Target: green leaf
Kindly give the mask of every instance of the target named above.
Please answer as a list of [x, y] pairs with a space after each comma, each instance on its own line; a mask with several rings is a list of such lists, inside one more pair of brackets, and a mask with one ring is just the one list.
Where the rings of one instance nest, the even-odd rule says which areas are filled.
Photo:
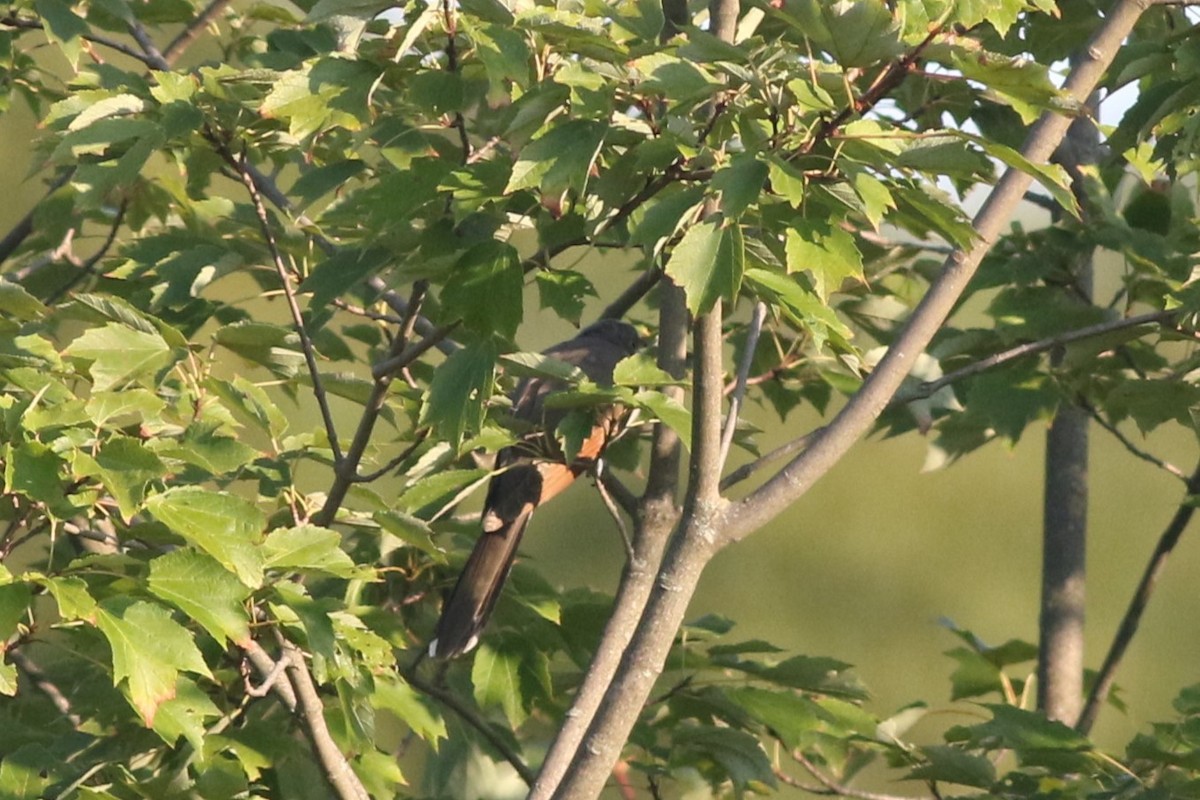
[[233, 495], [187, 486], [172, 489], [149, 499], [145, 506], [153, 515], [174, 531], [212, 556], [250, 588], [261, 587], [263, 574], [262, 531], [265, 520], [263, 513], [254, 505]]
[[424, 695], [415, 691], [410, 685], [393, 675], [379, 678], [375, 682], [372, 701], [376, 708], [389, 710], [414, 733], [432, 745], [448, 736], [447, 728], [438, 708]]
[[23, 583], [15, 583], [0, 584], [0, 641], [6, 644], [16, 631], [18, 626], [28, 613], [28, 607], [32, 596], [28, 587]]
[[755, 687], [736, 687], [727, 691], [729, 698], [743, 708], [756, 720], [765, 726], [790, 750], [798, 747], [805, 736], [820, 726], [817, 710], [809, 700], [801, 695], [793, 692], [772, 690]]
[[551, 308], [562, 318], [574, 323], [579, 324], [585, 304], [585, 297], [598, 297], [594, 286], [584, 275], [573, 270], [565, 269], [542, 269], [535, 274], [539, 293], [541, 309]]
[[651, 252], [658, 252], [682, 227], [691, 223], [704, 198], [703, 187], [680, 187], [672, 186], [657, 195], [630, 216], [633, 222], [629, 242], [631, 246], [640, 246]]
[[17, 319], [26, 320], [38, 319], [45, 315], [48, 308], [35, 297], [27, 292], [22, 286], [4, 278], [0, 283], [0, 313]]
[[165, 475], [166, 467], [159, 458], [139, 441], [130, 437], [115, 436], [104, 442], [96, 456], [95, 461], [99, 468], [98, 475], [117, 502], [122, 518], [128, 521], [139, 511], [144, 498], [147, 483]]
[[77, 64], [83, 43], [82, 36], [90, 32], [87, 22], [76, 14], [69, 5], [61, 0], [35, 0], [34, 4], [38, 15], [45, 23], [48, 37], [58, 44], [64, 55], [73, 67]]
[[485, 335], [496, 333], [509, 340], [513, 337], [523, 317], [523, 273], [517, 252], [511, 245], [497, 241], [487, 241], [471, 248], [459, 259], [442, 293], [442, 301], [447, 315], [462, 319], [465, 326]]
[[6, 446], [5, 461], [5, 483], [8, 491], [22, 494], [34, 501], [44, 503], [53, 514], [60, 517], [71, 516], [75, 509], [65, 494], [66, 465], [58, 455], [40, 442], [21, 442], [17, 447]]
[[822, 347], [830, 337], [843, 342], [849, 340], [852, 333], [831, 308], [820, 300], [814, 293], [803, 286], [794, 278], [765, 270], [756, 268], [746, 270], [745, 278], [748, 283], [754, 286], [757, 294], [768, 302], [778, 307], [797, 323], [809, 329], [813, 336], [815, 346]]
[[279, 374], [290, 377], [300, 372], [305, 367], [305, 358], [300, 349], [300, 338], [294, 331], [280, 326], [255, 322], [238, 322], [218, 329], [214, 335], [214, 341], [245, 359], [269, 368]]
[[527, 717], [520, 673], [522, 656], [512, 648], [496, 649], [486, 643], [481, 643], [474, 659], [471, 675], [476, 702], [483, 708], [499, 707], [514, 728], [520, 726]]
[[211, 375], [204, 385], [215, 394], [240, 417], [250, 422], [274, 438], [282, 436], [288, 428], [288, 417], [271, 399], [261, 387], [239, 376], [229, 382]]
[[658, 391], [647, 390], [638, 392], [631, 398], [631, 404], [648, 412], [654, 418], [664, 423], [678, 434], [685, 448], [690, 451], [692, 424], [690, 412], [679, 402]]
[[367, 168], [366, 162], [358, 159], [348, 159], [343, 161], [339, 161], [307, 171], [292, 185], [291, 193], [304, 205], [310, 204], [329, 192], [343, 189], [350, 180], [364, 172]]
[[665, 267], [666, 274], [686, 293], [688, 310], [697, 315], [707, 313], [719, 298], [734, 300], [740, 288], [744, 270], [745, 249], [740, 226], [735, 223], [726, 224], [721, 215], [713, 215], [687, 231], [674, 249]]
[[965, 751], [956, 747], [941, 745], [932, 745], [919, 748], [928, 761], [910, 770], [909, 777], [928, 781], [945, 782], [985, 789], [991, 788], [996, 779], [996, 770], [991, 761], [986, 757]]
[[56, 601], [60, 617], [65, 620], [84, 620], [95, 623], [96, 600], [92, 597], [85, 581], [77, 577], [49, 577], [37, 575], [29, 577], [45, 587]]
[[729, 165], [721, 169], [713, 176], [712, 187], [720, 193], [720, 211], [726, 219], [737, 220], [751, 204], [756, 202], [763, 189], [769, 173], [768, 165], [749, 154], [741, 153], [734, 156]]
[[819, 2], [820, 12], [825, 29], [829, 32], [830, 40], [821, 44], [828, 47], [841, 67], [867, 67], [892, 58], [903, 52], [904, 45], [900, 38], [900, 28], [888, 7], [882, 0], [846, 0], [834, 3]]
[[133, 704], [148, 727], [153, 725], [156, 711], [163, 702], [175, 697], [179, 671], [187, 671], [207, 677], [212, 677], [190, 634], [171, 618], [170, 612], [157, 604], [121, 597], [101, 603], [97, 612], [97, 625], [108, 640], [112, 649], [114, 686], [125, 680]]
[[862, 256], [855, 243], [852, 235], [835, 224], [797, 220], [787, 232], [786, 251], [788, 272], [806, 271], [812, 276], [814, 289], [822, 302], [827, 303], [830, 295], [840, 290], [846, 281], [864, 282]]
[[687, 385], [688, 381], [684, 379], [676, 379], [659, 367], [653, 354], [646, 352], [640, 352], [621, 360], [613, 370], [613, 381], [615, 386], [626, 386], [634, 388], [673, 385]]
[[[713, 778], [714, 785], [725, 779], [730, 781], [738, 792], [753, 786], [774, 786], [776, 781], [771, 764], [757, 739], [746, 732], [730, 728], [683, 725], [674, 730], [675, 747], [712, 762], [721, 772]], [[703, 772], [706, 765], [700, 763]]]
[[[196, 420], [188, 427], [181, 439], [158, 439], [153, 442], [155, 452], [167, 458], [174, 458], [196, 466], [214, 475], [222, 475], [237, 471], [247, 466], [259, 456], [259, 451], [236, 438], [222, 433], [223, 425], [219, 420]], [[330, 390], [331, 386], [327, 383], [325, 389]]]
[[74, 340], [64, 351], [66, 355], [91, 362], [89, 368], [95, 390], [102, 391], [114, 388], [155, 371], [168, 364], [171, 354], [171, 348], [161, 335], [133, 329], [117, 323], [108, 323], [104, 327], [90, 329]]
[[308, 307], [314, 310], [322, 308], [369, 277], [377, 273], [394, 261], [395, 257], [393, 253], [382, 248], [367, 249], [343, 248], [317, 265], [313, 271], [300, 285], [299, 292], [312, 294]]
[[434, 374], [420, 413], [420, 424], [432, 426], [439, 438], [457, 448], [467, 433], [481, 429], [485, 415], [485, 404], [490, 398], [495, 376], [496, 346], [489, 341], [464, 348], [450, 355]]
[[36, 800], [47, 797], [46, 790], [57, 778], [57, 770], [62, 766], [62, 757], [52, 752], [40, 743], [26, 743], [5, 754], [0, 761], [0, 796], [8, 800]]
[[525, 189], [538, 189], [543, 195], [558, 195], [570, 189], [581, 194], [587, 185], [592, 168], [608, 131], [608, 126], [604, 123], [589, 120], [573, 119], [557, 124], [522, 148], [504, 192], [508, 194]]
[[341, 536], [335, 531], [311, 525], [304, 525], [293, 528], [278, 529], [268, 534], [263, 546], [267, 568], [291, 570], [306, 572], [321, 572], [345, 578], [361, 577], [360, 572], [348, 554], [341, 549]]
[[189, 550], [178, 550], [153, 559], [150, 564], [149, 590], [158, 597], [171, 603], [197, 622], [222, 645], [228, 639], [239, 645], [247, 643], [249, 639], [249, 616], [244, 604], [251, 590], [209, 555]]
[[221, 711], [208, 696], [194, 681], [182, 675], [177, 679], [175, 696], [160, 704], [154, 718], [153, 729], [169, 745], [173, 745], [182, 735], [197, 753], [203, 752], [206, 733], [206, 721], [221, 716]]
[[410, 513], [415, 513], [427, 508], [437, 506], [436, 510], [441, 510], [445, 503], [449, 502], [472, 487], [482, 484], [491, 474], [488, 470], [475, 469], [471, 470], [448, 470], [434, 473], [415, 482], [396, 500], [399, 507]]

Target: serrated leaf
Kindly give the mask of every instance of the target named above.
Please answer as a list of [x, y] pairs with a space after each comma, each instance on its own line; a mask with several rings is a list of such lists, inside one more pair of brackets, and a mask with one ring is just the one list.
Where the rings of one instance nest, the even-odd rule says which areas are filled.
[[836, 225], [798, 220], [787, 230], [786, 251], [788, 272], [806, 271], [812, 276], [814, 289], [821, 301], [827, 303], [830, 295], [840, 290], [846, 281], [864, 282], [862, 257], [851, 234]]
[[9, 280], [0, 280], [0, 313], [19, 319], [26, 320], [40, 319], [48, 310], [42, 302], [28, 292], [20, 285]]
[[909, 777], [928, 781], [945, 782], [987, 789], [993, 785], [996, 779], [996, 771], [992, 762], [983, 756], [965, 751], [956, 747], [941, 745], [934, 745], [919, 748], [928, 761], [910, 770]]
[[194, 487], [178, 487], [150, 498], [145, 505], [154, 516], [174, 531], [212, 556], [250, 588], [260, 588], [263, 577], [262, 530], [265, 520], [263, 513], [254, 505], [236, 496]]
[[30, 600], [32, 596], [28, 587], [23, 583], [7, 583], [0, 586], [0, 642], [7, 642], [17, 630], [17, 626], [27, 614]]
[[580, 194], [586, 187], [590, 173], [608, 131], [607, 124], [589, 120], [573, 119], [557, 124], [522, 148], [503, 193], [508, 194], [525, 189], [539, 189], [543, 194], [552, 195], [559, 194], [570, 189]]
[[522, 724], [527, 717], [520, 679], [521, 656], [512, 650], [498, 650], [483, 642], [479, 647], [473, 663], [471, 676], [476, 702], [483, 708], [500, 708], [514, 728]]
[[311, 525], [304, 525], [293, 528], [278, 529], [268, 534], [263, 545], [267, 568], [319, 572], [346, 578], [359, 576], [360, 571], [346, 552], [341, 549], [341, 536], [335, 531]]
[[154, 603], [117, 598], [100, 604], [97, 611], [97, 626], [108, 640], [112, 650], [114, 686], [125, 681], [133, 704], [147, 726], [152, 726], [158, 706], [175, 696], [179, 671], [187, 671], [207, 677], [212, 676], [187, 630], [174, 621], [168, 610]]
[[730, 728], [720, 728], [713, 726], [679, 726], [674, 732], [675, 746], [712, 760], [722, 770], [722, 777], [732, 782], [736, 790], [742, 790], [754, 784], [775, 785], [776, 781], [771, 764], [757, 739], [746, 732]]
[[820, 725], [817, 711], [808, 699], [797, 693], [752, 687], [733, 687], [727, 693], [730, 699], [742, 707], [756, 720], [765, 726], [790, 749], [798, 747], [805, 736]]
[[54, 451], [39, 442], [28, 441], [6, 448], [4, 470], [5, 485], [8, 491], [22, 494], [34, 501], [44, 503], [49, 510], [59, 517], [71, 516], [74, 509], [65, 494], [66, 465]]
[[115, 436], [104, 442], [96, 456], [95, 461], [99, 468], [99, 476], [116, 501], [122, 518], [128, 521], [139, 511], [143, 501], [147, 483], [165, 475], [167, 469], [160, 459], [137, 440], [130, 437]]
[[415, 513], [434, 504], [442, 505], [450, 501], [459, 494], [467, 491], [469, 487], [482, 484], [491, 473], [487, 470], [476, 469], [474, 470], [448, 470], [432, 474], [413, 483], [397, 500], [397, 505], [409, 513]]
[[205, 385], [242, 417], [270, 435], [273, 439], [283, 435], [288, 427], [288, 417], [271, 399], [264, 389], [240, 376], [228, 381], [210, 375]]
[[158, 597], [171, 603], [203, 627], [219, 642], [224, 644], [227, 638], [240, 646], [249, 640], [249, 616], [243, 602], [250, 594], [250, 590], [211, 556], [189, 550], [178, 550], [153, 559], [150, 564], [149, 590]]
[[417, 735], [427, 742], [434, 745], [440, 740], [447, 738], [447, 730], [445, 722], [436, 706], [429, 702], [425, 695], [418, 693], [408, 684], [402, 681], [395, 675], [375, 680], [374, 693], [371, 699], [376, 708], [389, 710]]
[[84, 580], [77, 577], [56, 577], [36, 576], [36, 582], [44, 586], [55, 600], [58, 607], [59, 615], [63, 620], [84, 620], [94, 623], [94, 614], [96, 607], [96, 600], [92, 597]]
[[203, 753], [206, 734], [206, 721], [219, 717], [222, 713], [209, 697], [193, 680], [181, 675], [177, 680], [174, 697], [160, 704], [155, 715], [153, 726], [154, 730], [168, 745], [172, 745], [182, 736], [190, 743], [194, 751]]
[[445, 313], [452, 318], [461, 318], [465, 326], [486, 336], [496, 333], [509, 340], [513, 337], [523, 318], [523, 273], [517, 252], [510, 244], [489, 240], [471, 248], [459, 258], [442, 292], [442, 300]]
[[394, 261], [394, 254], [382, 248], [363, 250], [355, 248], [343, 248], [316, 266], [313, 271], [300, 285], [299, 292], [312, 294], [309, 305], [309, 309], [320, 309]]
[[64, 351], [66, 355], [91, 362], [88, 371], [92, 378], [95, 391], [101, 391], [111, 389], [157, 370], [168, 363], [171, 355], [171, 348], [158, 332], [150, 333], [132, 329], [117, 323], [109, 323], [101, 328], [90, 329], [74, 340]]
[[768, 165], [749, 154], [738, 154], [732, 160], [730, 164], [717, 172], [712, 178], [712, 187], [720, 193], [720, 211], [726, 219], [737, 220], [751, 204], [756, 202], [763, 189], [769, 173]]
[[583, 274], [567, 269], [544, 269], [538, 271], [535, 276], [538, 288], [541, 308], [551, 308], [562, 318], [577, 324], [579, 323], [585, 304], [585, 298], [598, 296], [594, 286]]
[[420, 424], [432, 426], [438, 437], [457, 449], [468, 432], [480, 430], [485, 416], [485, 403], [490, 399], [494, 380], [496, 353], [496, 347], [489, 341], [464, 348], [453, 353], [436, 369], [420, 413]]
[[613, 370], [613, 383], [617, 386], [640, 387], [644, 388], [669, 385], [686, 385], [687, 381], [683, 379], [676, 379], [657, 365], [655, 357], [651, 354], [646, 352], [639, 352], [620, 361]]
[[692, 424], [690, 412], [679, 402], [659, 392], [646, 390], [638, 392], [632, 397], [632, 404], [648, 412], [654, 418], [659, 420], [676, 432], [680, 438], [685, 448], [690, 451]]
[[697, 315], [709, 312], [718, 298], [736, 299], [743, 278], [745, 251], [740, 226], [735, 223], [726, 224], [720, 215], [713, 215], [687, 231], [674, 249], [665, 267], [666, 274], [685, 291], [689, 311]]

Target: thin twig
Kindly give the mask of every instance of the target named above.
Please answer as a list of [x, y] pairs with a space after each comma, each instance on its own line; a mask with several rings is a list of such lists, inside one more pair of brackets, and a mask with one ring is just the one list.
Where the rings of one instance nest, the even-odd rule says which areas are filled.
[[[246, 657], [262, 677], [264, 681], [277, 670], [277, 663], [261, 646], [257, 641], [251, 639], [239, 645]], [[290, 681], [276, 681], [271, 684], [274, 692], [289, 712], [295, 712], [297, 705], [297, 699]]]
[[[91, 42], [108, 48], [139, 61], [153, 69], [161, 69], [160, 64], [138, 48], [114, 39], [102, 34], [93, 33], [89, 31], [78, 35], [82, 40]], [[0, 17], [0, 28], [7, 27], [22, 30], [44, 30], [45, 26], [40, 20], [18, 17], [12, 14]]]
[[1138, 628], [1156, 584], [1170, 554], [1183, 534], [1196, 510], [1196, 496], [1200, 494], [1200, 463], [1187, 480], [1185, 496], [1162, 534], [1148, 562], [1095, 680], [1076, 726], [1077, 730], [1085, 734], [1089, 733], [1097, 718], [1101, 707], [1108, 697], [1115, 679], [1116, 671]]
[[472, 709], [463, 703], [455, 694], [421, 678], [413, 670], [402, 672], [405, 680], [417, 690], [435, 699], [451, 710], [465, 723], [479, 732], [504, 760], [511, 765], [518, 775], [527, 786], [532, 786], [535, 776], [533, 772], [516, 751], [512, 749], [504, 739], [496, 734], [489, 723]]
[[798, 763], [820, 783], [824, 790], [813, 788], [807, 790], [820, 794], [829, 794], [838, 796], [856, 798], [860, 800], [913, 800], [912, 797], [879, 793], [852, 788], [838, 782], [823, 773], [818, 766], [810, 760], [800, 751], [796, 750], [791, 753], [792, 758]]
[[755, 351], [767, 313], [767, 305], [760, 301], [755, 304], [747, 331], [742, 361], [739, 365], [734, 390], [730, 399], [729, 410], [722, 436], [720, 455], [718, 461], [718, 471], [723, 470], [728, 457], [739, 420], [741, 408], [746, 390], [748, 377]]
[[213, 0], [181, 30], [162, 52], [163, 59], [169, 64], [173, 65], [176, 61], [198, 37], [203, 28], [215, 20], [218, 15], [231, 4], [231, 0]]
[[803, 450], [824, 428], [817, 428], [790, 441], [729, 473], [721, 482], [721, 489], [724, 491], [747, 479], [760, 469], [779, 459], [793, 455]]
[[[595, 486], [606, 508], [617, 527], [626, 553], [627, 559], [632, 560], [635, 556], [634, 547], [620, 509], [612, 497], [606, 484], [609, 476], [604, 469], [604, 461], [599, 459], [596, 463], [595, 480]], [[618, 480], [616, 485], [620, 485]]]
[[398, 354], [386, 358], [372, 367], [372, 375], [377, 380], [393, 375], [408, 366], [429, 349], [437, 346], [446, 339], [451, 332], [459, 326], [459, 320], [445, 325], [438, 326], [432, 330], [419, 341], [408, 347]]
[[[370, 396], [365, 405], [356, 430], [345, 458], [336, 460], [334, 468], [335, 479], [327, 495], [325, 504], [314, 518], [314, 523], [321, 526], [327, 526], [331, 524], [351, 485], [359, 480], [358, 469], [367, 447], [376, 422], [385, 402], [392, 378], [390, 372], [384, 372], [375, 376]], [[418, 281], [413, 286], [407, 312], [389, 349], [389, 359], [401, 355], [410, 336], [428, 288], [428, 281]]]
[[134, 19], [127, 23], [128, 30], [146, 56], [146, 63], [154, 69], [161, 70], [168, 70], [171, 66], [157, 47], [143, 25], [138, 20]]
[[981, 359], [963, 368], [946, 374], [936, 380], [924, 382], [907, 391], [898, 392], [888, 406], [894, 406], [930, 397], [944, 387], [1010, 362], [1024, 357], [1049, 351], [1067, 344], [1138, 326], [1166, 322], [1178, 316], [1177, 311], [1157, 311], [1088, 326], [1044, 339], [1019, 345]]
[[1124, 446], [1126, 450], [1136, 457], [1153, 465], [1163, 470], [1187, 484], [1192, 479], [1175, 465], [1140, 448], [1134, 443], [1115, 425], [1107, 420], [1091, 404], [1083, 403], [1083, 407], [1097, 424], [1106, 430]]
[[78, 266], [77, 272], [63, 285], [51, 293], [43, 302], [47, 305], [52, 305], [87, 277], [94, 274], [96, 265], [102, 260], [115, 242], [119, 229], [123, 223], [128, 203], [127, 199], [123, 198], [105, 240], [99, 249]]
[[292, 283], [292, 275], [282, 258], [259, 188], [249, 170], [245, 156], [239, 160], [239, 174], [249, 194], [263, 235], [282, 287], [283, 291], [313, 384], [313, 394], [319, 407], [335, 464], [341, 464], [343, 457], [332, 414], [323, 384], [314, 346], [308, 334]]
[[662, 279], [663, 273], [661, 266], [655, 265], [640, 274], [621, 294], [601, 311], [599, 318], [603, 319], [610, 318], [619, 319], [624, 317], [632, 307], [646, 295]]

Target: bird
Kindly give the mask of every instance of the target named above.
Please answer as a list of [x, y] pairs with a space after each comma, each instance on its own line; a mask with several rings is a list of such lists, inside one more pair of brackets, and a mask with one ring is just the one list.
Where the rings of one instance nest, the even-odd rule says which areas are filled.
[[[566, 415], [565, 409], [545, 409], [545, 398], [568, 387], [564, 382], [545, 378], [522, 379], [511, 395], [514, 418], [531, 426], [531, 432], [496, 454], [496, 474], [490, 480], [481, 517], [481, 533], [444, 605], [427, 653], [431, 658], [448, 659], [469, 652], [478, 642], [514, 562], [517, 547], [534, 511], [564, 490], [599, 459], [605, 447], [619, 431], [623, 413], [613, 406], [597, 409], [592, 431], [569, 464], [553, 435], [558, 424]], [[593, 383], [611, 387], [615, 365], [638, 350], [642, 343], [633, 325], [606, 317], [584, 328], [573, 338], [547, 348], [543, 354], [578, 367]]]

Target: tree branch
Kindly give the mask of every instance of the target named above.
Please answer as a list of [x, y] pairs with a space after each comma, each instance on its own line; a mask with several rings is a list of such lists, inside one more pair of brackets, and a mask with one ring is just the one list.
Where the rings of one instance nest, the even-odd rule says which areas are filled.
[[[1031, 176], [1011, 168], [1006, 171], [983, 204], [974, 221], [978, 241], [967, 251], [953, 253], [945, 262], [941, 272], [879, 364], [830, 425], [820, 432], [810, 446], [730, 511], [729, 526], [723, 533], [723, 544], [739, 540], [768, 522], [803, 495], [869, 428], [891, 400], [921, 354], [950, 313], [985, 254], [996, 241], [1031, 182]], [[1087, 56], [1071, 74], [1064, 87], [1064, 95], [1082, 104], [1092, 92], [1123, 41], [1147, 6], [1147, 0], [1119, 0], [1085, 50]], [[1047, 161], [1064, 135], [1071, 121], [1057, 113], [1046, 112], [1032, 128], [1021, 151], [1022, 157], [1038, 165]]]
[[723, 469], [729, 454], [739, 419], [753, 357], [767, 312], [767, 305], [761, 301], [755, 304], [747, 332], [742, 362], [739, 366], [734, 390], [730, 400], [730, 406], [722, 438], [717, 468], [720, 473]]
[[705, 565], [714, 555], [726, 505], [719, 495], [719, 473], [715, 464], [720, 451], [723, 390], [721, 302], [717, 302], [711, 312], [700, 317], [695, 324], [695, 352], [692, 450], [689, 461], [689, 486], [679, 530], [672, 537], [650, 596], [629, 645], [589, 727], [553, 797], [560, 800], [597, 796], [657, 679]]
[[294, 291], [291, 272], [284, 263], [271, 227], [269, 218], [256, 182], [248, 167], [245, 157], [238, 160], [238, 173], [250, 196], [264, 239], [272, 258], [292, 319], [294, 327], [299, 337], [303, 353], [313, 385], [313, 394], [318, 404], [332, 452], [335, 465], [340, 465], [344, 459], [316, 358], [315, 348], [309, 336]]
[[510, 764], [527, 786], [534, 784], [535, 775], [517, 752], [513, 750], [503, 738], [497, 735], [488, 722], [460, 700], [457, 695], [419, 677], [413, 669], [402, 673], [405, 680], [417, 690], [437, 700], [450, 709], [465, 723], [479, 732], [506, 762]]
[[[334, 481], [326, 497], [326, 501], [314, 519], [314, 523], [325, 528], [331, 524], [349, 489], [359, 478], [359, 466], [368, 446], [376, 422], [385, 402], [394, 372], [390, 370], [375, 375], [370, 395], [363, 408], [356, 431], [344, 458], [334, 458]], [[427, 281], [419, 281], [414, 284], [408, 306], [408, 313], [401, 323], [389, 349], [388, 359], [394, 359], [402, 354], [412, 333], [415, 322], [428, 288]], [[419, 352], [411, 357], [418, 357]]]
[[1153, 465], [1163, 470], [1186, 483], [1191, 479], [1179, 467], [1140, 448], [1121, 432], [1118, 427], [1107, 420], [1092, 405], [1084, 405], [1085, 408], [1096, 422], [1118, 440], [1132, 455]]
[[1081, 733], [1088, 734], [1096, 721], [1101, 707], [1107, 699], [1115, 679], [1115, 674], [1139, 626], [1159, 576], [1165, 567], [1167, 559], [1189, 524], [1196, 510], [1196, 496], [1200, 494], [1200, 463], [1186, 482], [1186, 493], [1172, 518], [1160, 537], [1155, 549], [1150, 558], [1112, 642], [1075, 726]]
[[[626, 560], [611, 612], [606, 622], [599, 643], [569, 710], [561, 723], [531, 790], [529, 800], [547, 800], [560, 784], [593, 719], [633, 634], [653, 586], [669, 536], [679, 516], [676, 500], [682, 447], [678, 435], [668, 425], [656, 423], [654, 430], [647, 484], [636, 520], [632, 556]], [[669, 282], [658, 283], [660, 295], [659, 314], [658, 366], [672, 376], [681, 380], [686, 370], [688, 315], [682, 290]], [[663, 390], [670, 397], [682, 403], [683, 387], [669, 386]]]
[[287, 660], [287, 672], [295, 692], [297, 703], [296, 710], [299, 714], [306, 732], [328, 781], [341, 800], [370, 800], [368, 794], [330, 734], [324, 716], [324, 707], [305, 662], [303, 653], [292, 643], [279, 635], [279, 642], [283, 651], [282, 658]]

